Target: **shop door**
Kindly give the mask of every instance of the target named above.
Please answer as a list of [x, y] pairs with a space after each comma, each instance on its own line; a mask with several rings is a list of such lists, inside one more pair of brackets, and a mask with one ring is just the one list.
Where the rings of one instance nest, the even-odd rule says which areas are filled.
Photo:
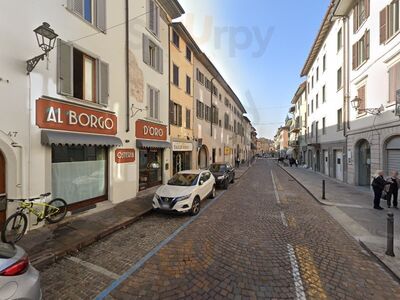
[[6, 215], [6, 188], [6, 177], [5, 179], [6, 172], [5, 159], [2, 153], [0, 151], [0, 226], [2, 227], [5, 221]]
[[174, 166], [173, 173], [175, 174], [182, 171], [182, 155], [181, 153], [178, 153], [174, 154]]
[[369, 142], [365, 141], [360, 145], [359, 150], [358, 171], [358, 184], [361, 186], [369, 186], [370, 182], [371, 174], [371, 155]]
[[335, 174], [337, 179], [343, 181], [343, 152], [341, 151], [336, 151], [335, 154], [335, 158], [336, 170]]
[[328, 176], [329, 176], [329, 158], [328, 151], [326, 150], [323, 151], [324, 155], [324, 174]]

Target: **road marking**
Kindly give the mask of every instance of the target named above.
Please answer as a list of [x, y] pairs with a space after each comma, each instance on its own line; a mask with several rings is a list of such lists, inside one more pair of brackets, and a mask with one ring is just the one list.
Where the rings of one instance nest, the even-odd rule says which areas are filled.
[[296, 299], [299, 300], [306, 300], [306, 295], [305, 297], [304, 289], [300, 273], [295, 252], [291, 244], [287, 244], [288, 250], [288, 252], [291, 264], [292, 269], [292, 273], [295, 287], [296, 295]]
[[319, 299], [324, 300], [328, 298], [325, 292], [320, 278], [319, 273], [315, 265], [311, 254], [308, 248], [304, 246], [295, 246], [295, 252], [298, 262], [303, 273], [308, 275], [303, 277], [307, 287], [307, 295], [314, 299]]
[[165, 246], [174, 239], [174, 238], [199, 217], [214, 203], [227, 191], [223, 191], [220, 195], [210, 201], [200, 212], [197, 216], [192, 217], [187, 221], [183, 224], [168, 237], [160, 243], [137, 262], [128, 269], [124, 274], [120, 276], [115, 280], [105, 289], [101, 293], [96, 296], [95, 300], [100, 300], [104, 299], [116, 288], [127, 279], [141, 268], [144, 264], [161, 250]]
[[284, 212], [281, 212], [281, 216], [282, 222], [285, 227], [288, 227], [288, 225]]
[[108, 270], [97, 265], [87, 262], [76, 257], [74, 257], [70, 256], [72, 257], [67, 257], [67, 259], [85, 267], [91, 270], [104, 275], [114, 280], [120, 277], [121, 276]]
[[272, 183], [273, 183], [274, 190], [277, 203], [280, 204], [280, 200], [276, 185], [275, 183], [273, 171], [271, 170]]

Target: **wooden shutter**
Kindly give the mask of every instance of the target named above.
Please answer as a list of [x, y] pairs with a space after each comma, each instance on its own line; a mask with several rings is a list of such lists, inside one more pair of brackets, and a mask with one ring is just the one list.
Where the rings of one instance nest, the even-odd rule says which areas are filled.
[[365, 40], [364, 46], [365, 44], [365, 58], [367, 61], [370, 57], [370, 30], [367, 30], [365, 34], [365, 38], [364, 42]]
[[150, 65], [150, 52], [149, 50], [150, 44], [149, 40], [145, 34], [143, 34], [143, 60], [146, 64]]
[[358, 66], [358, 42], [357, 42], [353, 45], [352, 50], [352, 65], [354, 71]]
[[158, 73], [159, 71], [162, 75], [163, 73], [163, 50], [159, 47], [157, 47], [157, 52], [156, 50], [157, 56], [157, 67]]
[[109, 65], [106, 63], [102, 61], [98, 61], [98, 102], [103, 105], [106, 106], [108, 105], [109, 93]]
[[159, 110], [160, 96], [160, 92], [159, 90], [155, 90], [154, 93], [154, 117], [155, 119], [159, 119]]
[[174, 102], [170, 100], [169, 103], [169, 118], [170, 124], [174, 124], [175, 126], [174, 117]]
[[178, 126], [182, 127], [182, 106], [180, 105], [178, 105]]
[[154, 118], [154, 89], [150, 87], [148, 87], [149, 107], [149, 117]]
[[358, 4], [354, 7], [353, 18], [353, 33], [357, 33], [356, 32], [358, 29], [359, 10], [359, 4]]
[[97, 0], [96, 3], [96, 27], [100, 30], [105, 33], [106, 31], [106, 0]]
[[382, 44], [386, 42], [387, 38], [387, 22], [388, 20], [387, 15], [388, 7], [385, 7], [380, 13], [380, 44]]
[[365, 5], [365, 9], [366, 19], [370, 16], [370, 0], [364, 0]]
[[64, 95], [73, 96], [73, 47], [69, 43], [65, 42], [58, 38], [57, 43], [57, 85], [58, 93]]
[[153, 0], [147, 0], [147, 4], [148, 20], [148, 27], [150, 30], [154, 32], [154, 12], [155, 4]]
[[358, 97], [361, 99], [358, 113], [362, 113], [365, 108], [366, 96], [365, 90], [365, 86], [362, 86], [362, 87], [358, 89]]

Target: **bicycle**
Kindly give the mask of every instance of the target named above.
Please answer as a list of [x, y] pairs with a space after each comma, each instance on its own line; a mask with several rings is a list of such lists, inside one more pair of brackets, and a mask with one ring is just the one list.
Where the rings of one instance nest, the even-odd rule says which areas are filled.
[[[47, 203], [46, 200], [51, 194], [51, 193], [40, 194], [40, 197], [25, 199], [6, 199], [10, 202], [19, 201], [19, 206], [16, 212], [9, 217], [7, 219], [1, 231], [1, 238], [4, 243], [16, 243], [24, 236], [28, 223], [28, 219], [27, 215], [31, 213], [37, 217], [37, 221], [36, 226], [40, 222], [46, 219], [50, 223], [56, 223], [61, 221], [65, 216], [67, 212], [67, 204], [64, 199], [58, 198], [54, 199]], [[44, 202], [32, 202], [36, 200], [45, 200]]]

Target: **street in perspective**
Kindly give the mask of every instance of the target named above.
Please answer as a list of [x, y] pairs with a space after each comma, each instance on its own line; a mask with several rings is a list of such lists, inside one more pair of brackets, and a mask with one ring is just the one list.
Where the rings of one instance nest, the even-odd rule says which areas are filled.
[[1, 1], [0, 36], [3, 40], [0, 52], [0, 278], [0, 299], [54, 300], [97, 299], [334, 299], [377, 300], [400, 299], [400, 207], [398, 196], [400, 183], [400, 0], [303, 0], [291, 1], [233, 0], [65, 0]]

